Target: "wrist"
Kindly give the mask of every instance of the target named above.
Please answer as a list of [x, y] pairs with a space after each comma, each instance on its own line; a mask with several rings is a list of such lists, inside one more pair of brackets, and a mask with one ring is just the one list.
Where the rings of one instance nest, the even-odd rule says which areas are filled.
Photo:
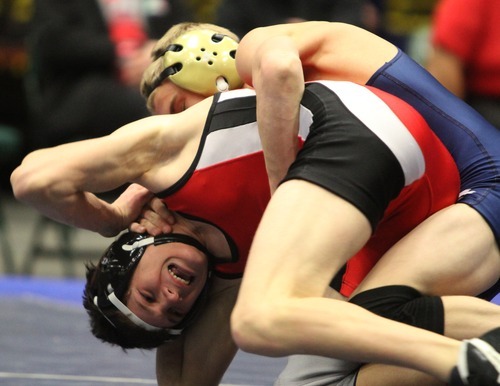
[[103, 207], [99, 211], [102, 215], [96, 217], [97, 221], [99, 222], [95, 223], [95, 231], [101, 235], [105, 237], [113, 237], [117, 235], [122, 231], [128, 227], [129, 223], [125, 221], [124, 217], [120, 210], [111, 204], [105, 203]]

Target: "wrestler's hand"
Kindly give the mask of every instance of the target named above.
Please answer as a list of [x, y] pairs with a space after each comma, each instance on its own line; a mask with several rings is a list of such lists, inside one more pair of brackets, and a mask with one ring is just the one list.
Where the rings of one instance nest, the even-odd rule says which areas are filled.
[[117, 220], [114, 225], [108, 227], [99, 231], [99, 233], [106, 237], [114, 236], [125, 229], [127, 229], [133, 221], [134, 221], [140, 216], [144, 206], [148, 204], [148, 203], [154, 195], [149, 190], [138, 184], [131, 184], [114, 202], [110, 204], [116, 214], [116, 218]]
[[138, 233], [142, 233], [146, 232], [154, 236], [163, 233], [169, 233], [173, 231], [172, 225], [175, 224], [175, 218], [173, 214], [160, 199], [156, 197], [152, 197], [143, 207], [141, 212], [136, 221], [130, 224], [129, 228], [130, 230]]

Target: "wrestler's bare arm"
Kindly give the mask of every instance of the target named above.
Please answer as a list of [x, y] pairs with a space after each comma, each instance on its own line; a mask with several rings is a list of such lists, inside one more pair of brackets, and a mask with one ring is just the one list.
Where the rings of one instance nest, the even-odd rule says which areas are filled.
[[299, 53], [290, 37], [280, 35], [268, 38], [257, 47], [252, 59], [251, 80], [257, 95], [257, 115], [259, 132], [263, 148], [267, 172], [272, 193], [286, 174], [289, 166], [295, 158], [298, 150], [297, 138], [299, 121], [299, 106], [304, 88], [304, 80]]
[[257, 116], [271, 190], [273, 192], [286, 173], [297, 152], [297, 137], [299, 117], [299, 105], [304, 89], [304, 81], [323, 79], [346, 80], [365, 83], [378, 68], [395, 55], [396, 49], [393, 45], [365, 30], [347, 24], [323, 22], [305, 22], [307, 23], [286, 24], [254, 29], [242, 39], [237, 52], [236, 62], [238, 71], [243, 80], [255, 88], [257, 95]]
[[43, 214], [57, 221], [73, 226], [94, 231], [106, 236], [112, 236], [124, 229], [138, 216], [142, 207], [149, 197], [145, 194], [140, 196], [130, 208], [125, 205], [112, 205], [98, 198], [94, 193], [109, 191], [128, 182], [137, 182], [152, 191], [157, 191], [169, 186], [168, 184], [177, 179], [191, 161], [190, 154], [197, 148], [199, 137], [205, 121], [210, 103], [201, 103], [178, 115], [148, 117], [125, 126], [108, 136], [89, 140], [70, 143], [51, 148], [38, 150], [27, 155], [19, 167], [12, 173], [11, 181], [16, 198], [32, 206]]
[[237, 350], [230, 334], [229, 321], [229, 315], [234, 305], [241, 279], [227, 280], [215, 278], [212, 287], [209, 300], [204, 311], [194, 325], [185, 332], [180, 340], [167, 343], [157, 349], [156, 367], [158, 384], [162, 386], [183, 385], [183, 386], [218, 385]]
[[244, 36], [239, 45], [236, 60], [238, 71], [246, 83], [252, 85], [252, 67], [258, 47], [262, 45], [265, 41], [275, 37], [284, 36], [291, 39], [299, 53], [304, 71], [306, 81], [317, 80], [345, 80], [365, 84], [373, 74], [385, 63], [393, 58], [397, 52], [397, 48], [389, 42], [366, 30], [352, 25], [342, 23], [313, 21], [309, 22], [277, 25], [254, 29]]

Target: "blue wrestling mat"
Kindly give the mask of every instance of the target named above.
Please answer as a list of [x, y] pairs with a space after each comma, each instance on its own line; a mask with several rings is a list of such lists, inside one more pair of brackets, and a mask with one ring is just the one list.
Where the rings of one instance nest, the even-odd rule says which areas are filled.
[[[101, 386], [113, 384], [120, 385], [155, 384], [155, 358], [154, 351], [131, 350], [125, 353], [119, 348], [103, 344], [91, 335], [86, 314], [80, 301], [84, 285], [83, 279], [55, 279], [28, 277], [0, 277], [0, 384], [4, 386], [42, 386], [73, 385]], [[223, 385], [251, 385], [262, 386], [271, 385], [286, 363], [284, 358], [266, 358], [239, 352], [223, 379]], [[500, 295], [497, 295], [493, 302], [500, 305]]]
[[[0, 277], [0, 386], [41, 386], [76, 385], [80, 386], [129, 385], [145, 384], [156, 385], [155, 374], [155, 351], [133, 350], [125, 352], [119, 348], [104, 344], [92, 336], [90, 332], [86, 313], [81, 304], [81, 299], [84, 283], [83, 279], [55, 279], [28, 277]], [[266, 358], [239, 352], [223, 379], [223, 385], [271, 385], [285, 365], [285, 359]]]

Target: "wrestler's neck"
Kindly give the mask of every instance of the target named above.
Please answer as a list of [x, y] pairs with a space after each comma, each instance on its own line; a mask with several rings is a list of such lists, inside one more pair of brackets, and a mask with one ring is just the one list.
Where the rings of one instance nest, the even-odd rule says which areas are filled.
[[181, 226], [187, 228], [190, 232], [194, 234], [197, 239], [210, 250], [210, 252], [219, 258], [224, 258], [231, 259], [231, 251], [227, 240], [224, 234], [220, 229], [213, 225], [202, 221], [197, 221], [192, 219], [188, 219], [177, 213], [174, 214], [177, 223]]

